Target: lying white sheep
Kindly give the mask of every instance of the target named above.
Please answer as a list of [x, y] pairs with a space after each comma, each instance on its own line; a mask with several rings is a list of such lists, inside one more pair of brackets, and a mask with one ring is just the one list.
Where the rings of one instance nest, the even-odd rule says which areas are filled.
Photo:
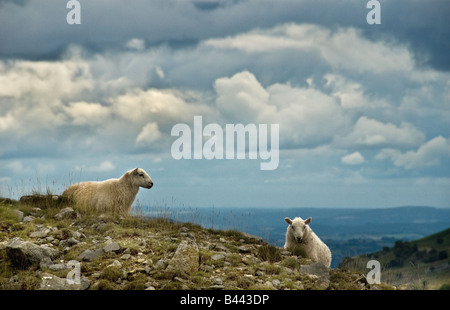
[[297, 217], [292, 220], [288, 217], [284, 219], [289, 225], [286, 234], [286, 241], [283, 249], [299, 250], [303, 252], [306, 257], [316, 262], [322, 262], [325, 266], [330, 267], [331, 263], [331, 252], [328, 247], [312, 230], [308, 224], [312, 221], [311, 217], [305, 220], [299, 217]]
[[71, 199], [74, 203], [76, 207], [83, 209], [92, 208], [98, 211], [103, 212], [126, 214], [130, 212], [133, 203], [140, 187], [149, 189], [153, 186], [153, 182], [149, 175], [142, 169], [136, 167], [136, 169], [128, 171], [119, 179], [113, 179], [97, 182], [82, 182], [71, 186], [64, 191], [62, 196]]

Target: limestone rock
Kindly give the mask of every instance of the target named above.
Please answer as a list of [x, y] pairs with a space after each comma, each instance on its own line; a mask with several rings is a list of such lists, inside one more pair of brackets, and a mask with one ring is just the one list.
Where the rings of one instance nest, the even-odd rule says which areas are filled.
[[41, 228], [40, 230], [32, 232], [30, 235], [30, 237], [35, 238], [43, 238], [47, 237], [48, 233], [52, 232], [47, 228]]
[[103, 256], [105, 253], [103, 249], [101, 248], [93, 250], [90, 249], [86, 250], [79, 255], [78, 258], [81, 260], [91, 261], [95, 259], [96, 258]]
[[74, 282], [67, 279], [58, 277], [52, 274], [47, 273], [43, 273], [39, 289], [42, 290], [83, 290], [87, 289], [90, 285], [90, 280], [84, 277], [80, 279], [79, 283]]
[[8, 258], [15, 267], [25, 269], [34, 264], [51, 263], [51, 260], [60, 254], [58, 250], [42, 245], [40, 246], [28, 241], [24, 241], [20, 238], [17, 237], [12, 239], [7, 243], [5, 247], [6, 253]]
[[103, 249], [106, 253], [111, 252], [116, 252], [116, 253], [120, 250], [120, 246], [119, 245], [117, 242], [114, 242], [110, 239], [106, 241], [104, 246]]
[[54, 217], [59, 220], [66, 219], [75, 219], [80, 216], [79, 215], [74, 209], [70, 207], [66, 207], [66, 208], [61, 209]]
[[16, 209], [12, 211], [17, 217], [19, 221], [22, 221], [24, 217], [24, 213], [21, 211]]
[[322, 263], [321, 262], [317, 262], [309, 265], [301, 265], [300, 269], [300, 273], [308, 275], [311, 277], [317, 277], [317, 282], [319, 290], [320, 289], [324, 289], [328, 288], [330, 281], [330, 269]]
[[165, 271], [172, 273], [177, 274], [189, 273], [197, 271], [199, 267], [199, 250], [197, 245], [195, 241], [190, 239], [186, 240], [183, 240], [179, 245], [175, 253]]

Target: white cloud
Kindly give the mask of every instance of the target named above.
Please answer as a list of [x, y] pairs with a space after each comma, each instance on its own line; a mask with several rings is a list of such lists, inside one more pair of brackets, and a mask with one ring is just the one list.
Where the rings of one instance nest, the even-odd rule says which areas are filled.
[[217, 108], [229, 119], [241, 121], [248, 120], [254, 121], [266, 119], [268, 115], [275, 113], [276, 108], [268, 103], [269, 94], [265, 88], [259, 83], [254, 75], [247, 71], [243, 71], [234, 75], [231, 77], [220, 78], [215, 81], [214, 86], [217, 95], [216, 104]]
[[235, 122], [241, 122], [245, 124], [254, 123], [280, 124], [280, 140], [286, 146], [317, 146], [327, 141], [331, 141], [335, 134], [347, 126], [348, 121], [334, 98], [312, 87], [305, 88], [293, 87], [288, 84], [275, 84], [264, 88], [252, 73], [245, 71], [236, 74], [229, 78], [223, 78], [216, 80], [215, 87], [217, 94], [216, 104], [219, 111], [229, 119]]
[[78, 93], [83, 90], [92, 89], [93, 85], [92, 76], [90, 72], [88, 63], [74, 58], [75, 59], [54, 62], [40, 61], [27, 61], [19, 60], [0, 64], [0, 97], [25, 98], [23, 97], [32, 96], [34, 101], [44, 102], [48, 105], [58, 103], [60, 99], [66, 98]]
[[94, 84], [88, 63], [84, 61], [74, 58], [75, 59], [52, 62], [42, 61], [24, 61], [20, 60], [12, 61], [6, 64], [0, 61], [0, 127], [7, 132], [13, 132], [17, 136], [33, 134], [45, 128], [52, 130], [56, 126], [63, 125], [67, 121], [62, 102], [80, 95], [80, 93], [92, 90]]
[[425, 135], [411, 124], [406, 122], [401, 122], [400, 126], [397, 126], [391, 123], [384, 123], [377, 120], [362, 116], [358, 120], [349, 134], [343, 137], [337, 137], [336, 141], [340, 144], [347, 146], [372, 147], [380, 148], [381, 147], [408, 147], [420, 145], [425, 140]]
[[376, 158], [381, 160], [387, 158], [391, 159], [396, 166], [403, 167], [407, 169], [411, 169], [439, 165], [442, 158], [450, 158], [450, 140], [440, 136], [437, 137], [428, 141], [422, 145], [415, 151], [411, 150], [404, 153], [394, 149], [384, 149], [380, 151]]
[[388, 104], [385, 100], [377, 99], [370, 99], [366, 96], [364, 92], [365, 90], [363, 85], [357, 82], [349, 80], [345, 77], [339, 74], [329, 73], [330, 74], [325, 74], [324, 78], [326, 81], [326, 85], [332, 89], [332, 95], [338, 98], [342, 107], [345, 109], [360, 108], [382, 108], [388, 106]]
[[385, 42], [374, 41], [364, 38], [360, 31], [354, 28], [340, 28], [334, 31], [321, 26], [309, 24], [285, 24], [269, 29], [259, 29], [230, 37], [206, 40], [204, 44], [215, 48], [226, 49], [235, 49], [244, 51], [248, 53], [268, 53], [291, 49], [304, 51], [320, 55], [326, 62], [334, 67], [348, 69], [358, 72], [369, 71], [376, 74], [394, 71], [408, 72], [415, 66], [412, 54], [404, 47]]
[[160, 139], [162, 136], [161, 132], [159, 130], [158, 124], [155, 122], [151, 122], [149, 123], [148, 123], [144, 126], [139, 134], [136, 139], [136, 143], [139, 145], [150, 145], [154, 142]]
[[124, 94], [111, 99], [112, 106], [114, 113], [126, 119], [140, 124], [146, 123], [151, 120], [159, 123], [176, 122], [187, 120], [192, 121], [197, 112], [200, 115], [210, 113], [209, 108], [203, 103], [193, 104], [186, 102], [183, 93], [168, 89], [167, 90], [151, 89], [147, 90], [135, 89]]
[[363, 156], [358, 152], [354, 152], [354, 153], [347, 155], [341, 158], [341, 162], [344, 164], [351, 165], [359, 165], [365, 162], [365, 160]]
[[141, 39], [135, 38], [133, 38], [128, 41], [125, 46], [130, 49], [136, 50], [137, 51], [141, 51], [145, 50], [145, 41]]
[[91, 125], [101, 123], [107, 119], [111, 112], [109, 108], [97, 103], [79, 102], [72, 102], [67, 106], [63, 108], [67, 114], [72, 120], [75, 125]]

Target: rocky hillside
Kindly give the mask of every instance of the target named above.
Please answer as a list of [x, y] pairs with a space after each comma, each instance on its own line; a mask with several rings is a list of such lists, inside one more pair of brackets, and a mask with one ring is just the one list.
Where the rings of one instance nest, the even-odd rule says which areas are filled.
[[340, 290], [397, 289], [386, 284], [370, 285], [363, 274], [339, 269], [330, 269], [319, 263], [314, 263], [275, 246], [265, 243], [261, 238], [236, 231], [220, 231], [208, 229], [188, 223], [177, 223], [161, 218], [150, 219], [137, 215], [123, 217], [103, 214], [78, 212], [57, 197], [49, 196], [30, 197], [19, 202], [0, 198], [0, 289], [41, 290], [51, 289], [94, 290], [185, 290], [190, 289], [225, 290], [303, 290], [314, 289]]
[[363, 270], [365, 264], [368, 260], [375, 259], [379, 261], [381, 265], [383, 281], [392, 285], [401, 286], [407, 286], [412, 289], [429, 289], [433, 290], [442, 289], [450, 290], [450, 228], [423, 238], [411, 241], [397, 241], [392, 248], [386, 247], [380, 251], [359, 256], [348, 257], [341, 262], [340, 266], [348, 269], [357, 271]]

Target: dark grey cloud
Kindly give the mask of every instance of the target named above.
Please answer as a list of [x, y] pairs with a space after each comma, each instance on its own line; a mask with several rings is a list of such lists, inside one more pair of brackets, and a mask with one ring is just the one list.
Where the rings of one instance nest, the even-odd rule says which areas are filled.
[[450, 70], [450, 45], [449, 41], [450, 29], [447, 19], [450, 13], [450, 4], [447, 0], [416, 1], [381, 1], [382, 18], [381, 25], [367, 25], [366, 20], [367, 9], [365, 0], [343, 1], [290, 1], [260, 1], [256, 0], [240, 1], [138, 1], [129, 2], [119, 1], [104, 1], [82, 2], [82, 25], [67, 25], [65, 18], [68, 11], [65, 6], [66, 2], [54, 0], [45, 2], [29, 0], [16, 2], [6, 1], [0, 3], [0, 57], [5, 58], [50, 59], [59, 57], [69, 45], [75, 44], [80, 45], [93, 52], [105, 52], [112, 49], [122, 49], [125, 42], [134, 37], [144, 39], [148, 47], [166, 44], [175, 49], [193, 46], [202, 40], [245, 32], [255, 28], [269, 28], [281, 23], [312, 23], [332, 27], [353, 27], [361, 29], [367, 37], [377, 39], [384, 37], [410, 45], [418, 60], [439, 70]]

